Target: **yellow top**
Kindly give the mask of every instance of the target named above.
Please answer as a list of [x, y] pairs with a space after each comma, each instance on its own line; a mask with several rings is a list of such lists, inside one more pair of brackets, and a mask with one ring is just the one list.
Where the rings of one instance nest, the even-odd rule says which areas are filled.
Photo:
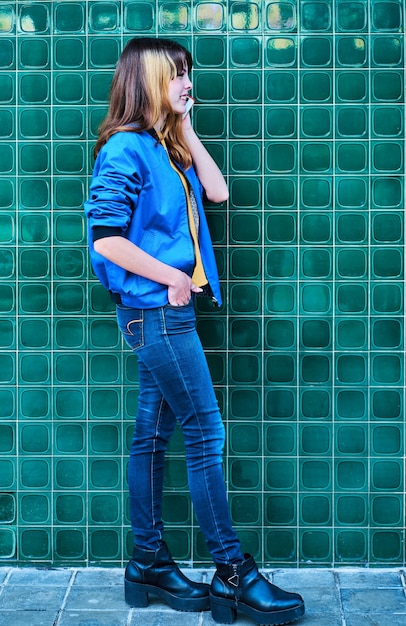
[[199, 218], [197, 207], [196, 199], [193, 191], [190, 187], [186, 178], [182, 171], [178, 168], [169, 155], [164, 139], [160, 138], [161, 143], [167, 152], [170, 164], [174, 170], [178, 173], [185, 191], [187, 205], [189, 224], [195, 251], [195, 267], [192, 276], [192, 280], [195, 285], [201, 287], [207, 284], [208, 281], [203, 268], [198, 240]]

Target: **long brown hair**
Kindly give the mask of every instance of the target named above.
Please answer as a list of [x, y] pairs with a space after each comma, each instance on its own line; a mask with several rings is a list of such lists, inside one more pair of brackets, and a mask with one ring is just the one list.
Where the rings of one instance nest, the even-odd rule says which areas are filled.
[[162, 116], [166, 116], [164, 128], [160, 129], [171, 156], [186, 169], [191, 165], [192, 159], [184, 139], [182, 124], [182, 116], [173, 112], [168, 97], [168, 83], [186, 68], [189, 72], [192, 67], [192, 57], [188, 50], [178, 43], [171, 40], [158, 38], [134, 38], [127, 43], [118, 61], [110, 90], [110, 98], [108, 114], [99, 128], [99, 135], [94, 151], [95, 156], [112, 135], [120, 131], [139, 132], [152, 129]]

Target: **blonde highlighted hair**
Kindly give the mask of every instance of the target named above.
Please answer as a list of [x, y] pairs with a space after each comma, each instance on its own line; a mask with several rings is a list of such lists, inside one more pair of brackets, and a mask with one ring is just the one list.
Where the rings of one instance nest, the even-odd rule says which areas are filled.
[[190, 71], [192, 67], [192, 57], [188, 50], [173, 40], [148, 38], [134, 38], [128, 42], [121, 55], [111, 84], [109, 110], [99, 129], [99, 135], [94, 152], [95, 156], [112, 135], [119, 131], [138, 132], [152, 129], [162, 117], [166, 120], [161, 131], [171, 156], [186, 169], [192, 165], [192, 158], [185, 142], [182, 127], [182, 116], [173, 112], [168, 97], [168, 86], [170, 81], [185, 70]]

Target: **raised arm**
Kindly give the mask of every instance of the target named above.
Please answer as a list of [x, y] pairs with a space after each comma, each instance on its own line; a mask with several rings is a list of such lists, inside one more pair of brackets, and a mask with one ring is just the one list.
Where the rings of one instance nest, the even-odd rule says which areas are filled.
[[228, 200], [229, 194], [227, 186], [223, 176], [219, 168], [202, 143], [192, 127], [189, 114], [187, 115], [183, 123], [184, 135], [193, 159], [194, 166], [200, 181], [204, 187], [207, 197], [211, 202], [218, 203]]

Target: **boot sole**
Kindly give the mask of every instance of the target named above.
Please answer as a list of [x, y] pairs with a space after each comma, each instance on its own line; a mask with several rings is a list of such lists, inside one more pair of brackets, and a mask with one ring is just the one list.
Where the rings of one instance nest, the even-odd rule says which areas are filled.
[[206, 611], [210, 609], [210, 599], [209, 595], [201, 598], [181, 598], [161, 588], [146, 584], [136, 583], [125, 579], [125, 600], [128, 605], [135, 608], [144, 608], [148, 606], [149, 600], [148, 595], [152, 594], [163, 599], [172, 609], [185, 612], [195, 612]]
[[236, 620], [238, 611], [245, 614], [256, 622], [260, 626], [281, 626], [295, 621], [303, 617], [305, 610], [304, 602], [292, 608], [278, 611], [260, 611], [242, 603], [237, 603], [233, 600], [229, 600], [210, 595], [212, 617], [216, 623], [231, 624]]

